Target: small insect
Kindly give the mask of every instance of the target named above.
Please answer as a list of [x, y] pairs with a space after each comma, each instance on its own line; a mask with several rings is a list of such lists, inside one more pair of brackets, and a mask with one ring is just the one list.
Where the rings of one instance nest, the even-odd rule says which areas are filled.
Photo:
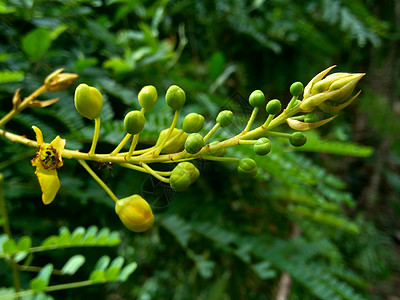
[[111, 171], [113, 168], [113, 166], [111, 162], [98, 162], [97, 165], [97, 169], [102, 170], [100, 169], [104, 169], [106, 168]]

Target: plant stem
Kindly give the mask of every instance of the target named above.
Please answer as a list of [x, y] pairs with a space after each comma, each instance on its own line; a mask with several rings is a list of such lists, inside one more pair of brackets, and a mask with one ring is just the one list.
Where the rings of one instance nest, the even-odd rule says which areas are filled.
[[251, 125], [252, 125], [259, 110], [259, 108], [258, 107], [254, 107], [254, 108], [251, 115], [249, 120], [243, 132], [245, 133], [249, 131], [251, 127]]
[[[88, 280], [84, 281], [76, 282], [72, 283], [62, 284], [46, 287], [43, 292], [51, 292], [61, 290], [76, 288], [88, 286], [95, 284], [99, 284], [108, 282], [106, 280], [98, 281], [100, 282], [95, 282], [91, 280]], [[12, 299], [16, 297], [19, 297], [17, 298], [28, 296], [37, 293], [36, 291], [30, 290], [19, 292], [0, 296], [0, 300]]]
[[295, 102], [298, 98], [299, 97], [293, 96], [289, 103], [288, 104], [286, 108], [286, 110], [290, 110]]
[[129, 139], [131, 136], [131, 134], [127, 133], [123, 139], [120, 143], [110, 154], [112, 156], [117, 155]]
[[103, 182], [87, 164], [86, 161], [82, 160], [77, 160], [96, 181], [108, 194], [115, 202], [119, 200], [118, 199], [108, 186]]
[[171, 134], [177, 123], [179, 117], [180, 111], [181, 110], [177, 110], [176, 112], [175, 110], [174, 118], [168, 131], [164, 138], [156, 149], [153, 154], [153, 157], [157, 157], [160, 153], [164, 147]]
[[168, 183], [170, 182], [169, 179], [166, 178], [160, 175], [150, 167], [147, 164], [143, 163], [142, 164], [143, 168], [144, 168], [153, 176], [163, 182]]
[[[4, 231], [7, 235], [9, 239], [12, 239], [11, 230], [6, 205], [6, 203], [3, 191], [3, 182], [4, 178], [2, 174], [0, 172], [0, 212], [1, 216], [3, 219], [3, 229]], [[10, 263], [12, 271], [12, 275], [14, 287], [15, 292], [19, 292], [21, 288], [20, 280], [18, 272], [17, 266], [14, 260], [13, 254], [10, 258]], [[20, 296], [17, 296], [17, 299], [21, 299]]]
[[2, 118], [0, 120], [0, 127], [3, 126], [12, 119], [19, 113], [23, 110], [28, 107], [30, 103], [40, 95], [47, 91], [45, 85], [43, 85], [40, 87], [22, 101], [18, 107], [12, 110], [6, 115]]
[[216, 123], [213, 128], [209, 131], [203, 139], [204, 140], [204, 144], [220, 127], [220, 123]]
[[88, 154], [90, 156], [94, 156], [98, 140], [100, 128], [100, 117], [99, 117], [95, 119], [95, 127], [93, 139], [92, 143], [91, 148]]
[[139, 139], [139, 133], [133, 136], [132, 142], [129, 150], [125, 158], [127, 159], [125, 160], [129, 160], [132, 155], [132, 154], [135, 149]]

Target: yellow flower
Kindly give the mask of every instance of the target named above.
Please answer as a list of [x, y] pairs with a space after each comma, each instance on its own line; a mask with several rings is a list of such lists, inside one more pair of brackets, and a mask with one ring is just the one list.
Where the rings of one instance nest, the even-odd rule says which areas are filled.
[[39, 148], [38, 152], [37, 152], [35, 157], [31, 161], [32, 165], [36, 167], [35, 175], [37, 175], [42, 192], [42, 199], [44, 204], [50, 204], [54, 199], [60, 187], [60, 182], [57, 173], [56, 169], [61, 167], [63, 164], [62, 158], [62, 154], [66, 141], [58, 136], [49, 144], [43, 142], [43, 136], [41, 131], [38, 127], [34, 126], [32, 127], [36, 134], [36, 138]]

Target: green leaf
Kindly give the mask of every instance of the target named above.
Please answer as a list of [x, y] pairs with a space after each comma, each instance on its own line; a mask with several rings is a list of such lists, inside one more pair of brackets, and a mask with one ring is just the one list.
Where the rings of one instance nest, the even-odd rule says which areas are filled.
[[11, 6], [7, 6], [5, 0], [4, 2], [0, 2], [0, 14], [7, 14], [14, 13], [16, 11], [15, 7]]
[[108, 238], [106, 244], [110, 246], [114, 246], [119, 244], [121, 241], [120, 234], [117, 232], [115, 231], [111, 233]]
[[41, 28], [36, 28], [31, 31], [22, 38], [22, 48], [25, 53], [29, 57], [34, 60], [39, 60], [46, 52], [50, 48], [52, 39], [51, 36], [51, 31], [47, 29]]
[[5, 70], [1, 70], [0, 73], [0, 83], [7, 83], [14, 82], [18, 82], [23, 80], [25, 75], [23, 71], [15, 71]]
[[50, 278], [53, 271], [53, 264], [49, 263], [50, 264], [45, 265], [40, 271], [37, 277], [45, 281], [46, 285], [46, 287], [49, 283]]
[[275, 278], [277, 275], [276, 271], [272, 269], [271, 268], [271, 263], [268, 261], [261, 261], [253, 266], [253, 269], [259, 278], [264, 280], [267, 279]]
[[46, 289], [47, 285], [45, 281], [45, 280], [39, 278], [35, 278], [30, 281], [30, 287], [33, 291], [37, 292], [44, 291]]
[[91, 226], [86, 230], [86, 234], [84, 238], [83, 239], [83, 244], [87, 245], [94, 244], [96, 239], [96, 235], [98, 231], [98, 227], [96, 226]]
[[17, 247], [19, 251], [26, 251], [30, 249], [32, 244], [32, 241], [30, 237], [28, 236], [24, 236], [20, 238], [17, 244]]
[[3, 246], [4, 242], [8, 240], [9, 239], [8, 235], [4, 233], [5, 234], [1, 234], [0, 237], [0, 253], [3, 253]]
[[105, 279], [108, 281], [116, 281], [120, 272], [121, 268], [119, 267], [110, 267], [105, 273]]
[[125, 282], [129, 277], [136, 269], [137, 268], [137, 264], [136, 262], [132, 262], [124, 267], [121, 271], [118, 277], [118, 278], [121, 282]]
[[18, 250], [17, 246], [14, 240], [13, 239], [9, 239], [3, 243], [3, 252], [6, 254], [13, 254], [17, 252]]
[[64, 227], [61, 227], [59, 231], [60, 233], [59, 235], [58, 246], [65, 246], [70, 244], [71, 243], [70, 238], [71, 234], [68, 228]]
[[223, 53], [221, 52], [215, 52], [210, 58], [208, 65], [210, 79], [213, 81], [215, 81], [218, 77], [224, 70], [225, 66], [225, 57]]
[[85, 229], [82, 227], [77, 227], [73, 232], [71, 236], [71, 242], [70, 240], [71, 245], [78, 245], [82, 244], [84, 235], [85, 233]]
[[94, 270], [106, 270], [110, 262], [110, 257], [106, 255], [104, 255], [98, 260], [94, 268]]
[[107, 228], [102, 228], [99, 232], [96, 241], [96, 245], [106, 245], [108, 238], [110, 235], [110, 230]]
[[32, 290], [36, 292], [43, 291], [45, 290], [49, 283], [50, 278], [53, 270], [53, 266], [52, 264], [48, 264], [42, 268], [39, 273], [38, 276], [30, 281], [30, 286]]
[[83, 265], [85, 261], [85, 257], [83, 255], [79, 255], [79, 254], [70, 258], [67, 262], [63, 267], [61, 271], [63, 273], [68, 275], [72, 275], [75, 274], [78, 269]]
[[94, 282], [100, 282], [104, 280], [105, 279], [105, 275], [104, 270], [95, 270], [93, 271], [92, 271], [89, 277], [89, 280], [92, 280]]
[[57, 246], [58, 245], [59, 237], [54, 235], [45, 239], [41, 244], [42, 247], [47, 248], [53, 248]]

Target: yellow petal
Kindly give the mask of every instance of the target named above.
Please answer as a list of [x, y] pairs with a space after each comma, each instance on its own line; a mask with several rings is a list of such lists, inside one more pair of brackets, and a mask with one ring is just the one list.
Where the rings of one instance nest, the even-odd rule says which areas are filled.
[[309, 123], [303, 122], [289, 118], [287, 119], [287, 123], [291, 128], [295, 130], [304, 131], [317, 128], [327, 123], [337, 117], [337, 115], [334, 116], [320, 121]]
[[41, 131], [38, 127], [34, 126], [32, 126], [32, 127], [36, 134], [36, 139], [39, 146], [41, 146], [43, 143], [43, 136]]
[[61, 162], [62, 157], [62, 153], [64, 149], [66, 141], [65, 139], [61, 139], [58, 135], [50, 144], [52, 146], [56, 149], [58, 157], [58, 158]]
[[38, 178], [42, 192], [42, 199], [44, 204], [50, 204], [54, 199], [60, 187], [60, 182], [56, 170], [44, 169], [43, 167], [39, 166], [36, 170], [36, 174]]

